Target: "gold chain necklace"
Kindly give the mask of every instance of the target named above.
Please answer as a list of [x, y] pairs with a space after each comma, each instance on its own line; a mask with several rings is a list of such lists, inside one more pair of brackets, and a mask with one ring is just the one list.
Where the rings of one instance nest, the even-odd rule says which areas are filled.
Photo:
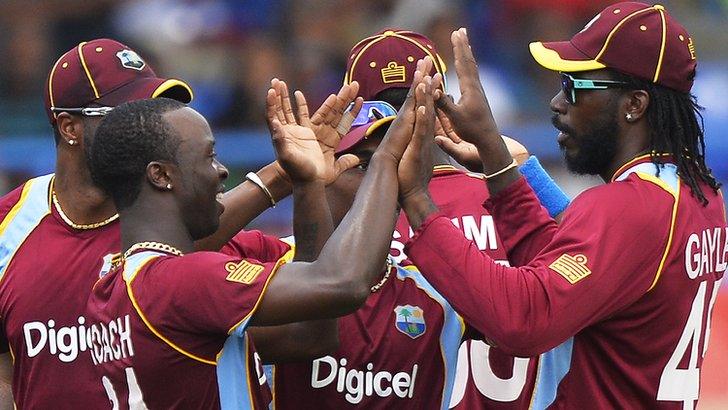
[[65, 214], [61, 207], [56, 195], [55, 190], [52, 194], [52, 201], [57, 211], [61, 217], [64, 222], [70, 226], [75, 229], [82, 230], [89, 230], [98, 228], [106, 225], [118, 219], [119, 217], [118, 213], [100, 222], [95, 223], [91, 224], [78, 224], [71, 221], [69, 217]]
[[178, 256], [184, 256], [183, 252], [176, 248], [170, 245], [162, 243], [156, 242], [140, 242], [134, 244], [126, 251], [122, 254], [122, 259], [126, 259], [135, 251], [141, 249], [147, 249], [160, 251], [172, 254]]
[[381, 289], [381, 288], [389, 278], [391, 269], [393, 268], [393, 263], [392, 258], [388, 256], [386, 260], [386, 264], [385, 271], [383, 278], [376, 284], [370, 288], [371, 293], [374, 293]]

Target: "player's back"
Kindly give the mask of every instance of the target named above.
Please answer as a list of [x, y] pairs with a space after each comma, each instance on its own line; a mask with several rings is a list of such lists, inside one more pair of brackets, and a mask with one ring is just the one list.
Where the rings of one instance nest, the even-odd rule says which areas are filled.
[[[646, 252], [629, 264], [635, 269], [630, 275], [632, 289], [623, 288], [622, 294], [637, 292], [637, 296], [622, 302], [575, 336], [541, 356], [545, 369], [551, 367], [551, 380], [539, 380], [534, 401], [536, 408], [546, 407], [561, 408], [587, 405], [596, 408], [694, 408], [698, 400], [700, 372], [710, 333], [710, 316], [728, 260], [728, 234], [722, 197], [702, 183], [701, 188], [710, 202], [705, 206], [690, 192], [689, 186], [678, 180], [673, 164], [662, 168], [659, 177], [654, 176], [654, 164], [643, 162], [614, 182], [598, 188], [601, 199], [628, 200], [646, 220], [629, 226], [607, 222], [612, 230], [632, 230], [636, 241]], [[604, 254], [619, 254], [619, 247], [635, 245], [604, 240]], [[653, 248], [661, 250], [655, 256], [647, 250]], [[623, 296], [615, 295], [614, 300], [620, 300]]]
[[[460, 346], [455, 380], [449, 408], [476, 409], [482, 408], [495, 409], [516, 409], [529, 407], [535, 379], [537, 358], [519, 358], [506, 354], [499, 349], [490, 347], [479, 337], [473, 339], [467, 336]], [[436, 166], [429, 187], [431, 195], [440, 212], [450, 218], [454, 225], [460, 228], [468, 239], [472, 240], [480, 250], [488, 254], [500, 263], [508, 265], [507, 254], [497, 230], [493, 218], [482, 205], [490, 197], [482, 175], [464, 172], [448, 165]], [[405, 215], [401, 214], [397, 222], [390, 253], [399, 261], [406, 258], [402, 251], [405, 243], [411, 237], [412, 232]]]
[[[270, 396], [260, 364], [251, 341], [244, 331], [268, 281], [277, 264], [261, 265], [218, 253], [198, 252], [179, 257], [154, 251], [144, 250], [127, 257], [122, 266], [115, 269], [97, 283], [88, 304], [91, 356], [99, 378], [103, 382], [110, 400], [125, 409], [143, 404], [149, 408], [215, 408], [226, 405], [242, 408], [267, 408]], [[239, 280], [244, 275], [246, 284]]]
[[94, 372], [85, 341], [84, 330], [87, 319], [84, 315], [88, 295], [101, 270], [110, 265], [111, 254], [119, 251], [119, 223], [114, 221], [92, 229], [76, 229], [65, 222], [52, 200], [53, 174], [30, 180], [0, 200], [0, 314], [2, 318], [3, 348], [13, 354], [13, 396], [17, 408], [78, 408], [84, 406], [105, 406], [108, 402], [101, 383], [93, 377]]

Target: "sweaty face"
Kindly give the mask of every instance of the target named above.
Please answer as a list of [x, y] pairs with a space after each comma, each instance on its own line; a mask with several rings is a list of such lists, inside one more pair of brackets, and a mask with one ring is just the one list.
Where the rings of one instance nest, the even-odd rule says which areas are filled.
[[[617, 134], [619, 133], [618, 112], [618, 90], [577, 90], [576, 105], [569, 104], [561, 91], [551, 100], [551, 108], [554, 113], [552, 120], [553, 125], [561, 132], [558, 137], [558, 142], [569, 170], [578, 174], [600, 175], [606, 172], [614, 161], [618, 150]], [[589, 72], [577, 73], [579, 78], [600, 79], [609, 79], [608, 75], [602, 70]]]
[[207, 121], [197, 112], [188, 107], [165, 114], [164, 118], [177, 132], [181, 141], [177, 154], [177, 158], [180, 175], [178, 179], [173, 181], [173, 192], [178, 202], [185, 223], [194, 241], [208, 236], [216, 231], [219, 225], [219, 218], [225, 208], [219, 201], [224, 189], [223, 181], [228, 177], [228, 170], [217, 160], [214, 148], [215, 141]]
[[348, 152], [359, 157], [360, 161], [359, 165], [342, 173], [335, 181], [326, 188], [327, 201], [329, 205], [335, 226], [338, 226], [341, 221], [352, 206], [356, 193], [363, 179], [371, 157], [382, 139], [382, 135], [377, 132], [354, 147]]

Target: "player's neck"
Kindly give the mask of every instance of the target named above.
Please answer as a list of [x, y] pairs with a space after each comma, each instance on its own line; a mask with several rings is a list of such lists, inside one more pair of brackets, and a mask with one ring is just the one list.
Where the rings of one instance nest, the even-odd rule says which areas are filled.
[[101, 189], [94, 185], [84, 158], [69, 154], [59, 152], [53, 186], [53, 190], [58, 204], [62, 209], [63, 214], [74, 223], [83, 225], [92, 224], [105, 220], [114, 216], [116, 212], [113, 202]]
[[181, 217], [179, 210], [164, 203], [154, 202], [146, 202], [138, 199], [132, 206], [120, 211], [122, 252], [125, 251], [135, 244], [145, 242], [156, 242], [169, 245], [185, 253], [194, 251], [194, 242]]

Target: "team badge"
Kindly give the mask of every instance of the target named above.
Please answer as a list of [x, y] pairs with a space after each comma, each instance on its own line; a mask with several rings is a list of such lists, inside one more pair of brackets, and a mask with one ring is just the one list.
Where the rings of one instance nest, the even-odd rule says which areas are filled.
[[264, 270], [264, 266], [248, 262], [248, 261], [243, 260], [238, 263], [230, 262], [226, 263], [225, 268], [229, 274], [225, 279], [229, 281], [245, 284], [251, 284], [259, 274]]
[[563, 254], [548, 266], [550, 268], [558, 273], [567, 280], [570, 284], [574, 284], [591, 274], [590, 270], [587, 266], [587, 256], [580, 254], [573, 256], [567, 254]]
[[396, 315], [395, 322], [395, 326], [397, 330], [407, 335], [413, 339], [415, 339], [425, 333], [426, 327], [423, 310], [417, 306], [406, 305], [404, 306], [397, 306], [394, 310]]
[[130, 69], [141, 70], [145, 67], [145, 63], [139, 55], [135, 52], [131, 50], [125, 49], [116, 53], [117, 58], [121, 61], [122, 66]]

